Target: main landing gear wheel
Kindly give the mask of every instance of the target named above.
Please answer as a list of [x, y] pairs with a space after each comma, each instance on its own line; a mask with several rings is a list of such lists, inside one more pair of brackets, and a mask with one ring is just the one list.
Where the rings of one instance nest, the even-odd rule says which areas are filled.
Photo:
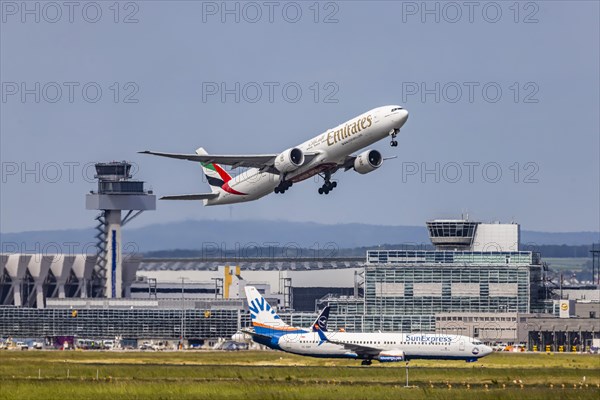
[[372, 364], [372, 360], [368, 359], [364, 359], [366, 360], [362, 360], [361, 365], [365, 365], [367, 366]]
[[281, 194], [286, 193], [284, 192], [294, 185], [292, 181], [287, 181], [283, 180], [285, 181], [281, 181], [279, 185], [274, 189], [274, 193]]
[[327, 194], [331, 191], [336, 187], [337, 187], [337, 182], [333, 182], [326, 180], [322, 187], [318, 189], [318, 193], [321, 194]]
[[327, 170], [324, 174], [320, 175], [324, 180], [322, 187], [318, 189], [318, 193], [321, 194], [327, 194], [331, 191], [336, 187], [337, 187], [337, 182], [331, 182], [331, 178], [332, 174], [331, 170]]
[[398, 143], [395, 139], [399, 132], [399, 129], [393, 129], [390, 133], [392, 139], [390, 144], [392, 148], [393, 147], [397, 147], [398, 145]]

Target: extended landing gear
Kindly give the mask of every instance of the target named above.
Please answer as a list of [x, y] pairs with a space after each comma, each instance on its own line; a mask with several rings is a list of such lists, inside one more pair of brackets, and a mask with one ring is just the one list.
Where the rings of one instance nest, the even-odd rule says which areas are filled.
[[327, 194], [336, 187], [337, 187], [337, 182], [325, 181], [322, 187], [318, 189], [318, 193], [321, 194]]
[[331, 171], [327, 171], [321, 176], [324, 180], [324, 183], [321, 188], [318, 189], [318, 193], [321, 194], [327, 194], [331, 191], [336, 187], [337, 187], [337, 182], [331, 182]]
[[370, 359], [364, 359], [366, 360], [362, 360], [361, 365], [366, 366], [370, 365], [372, 364], [372, 360]]
[[397, 147], [398, 146], [398, 142], [395, 139], [398, 134], [400, 130], [398, 129], [393, 129], [390, 133], [392, 139], [390, 144], [392, 148], [393, 147]]
[[274, 188], [274, 193], [280, 194], [281, 193], [282, 194], [291, 187], [292, 187], [293, 183], [294, 182], [290, 181], [282, 180], [278, 186]]

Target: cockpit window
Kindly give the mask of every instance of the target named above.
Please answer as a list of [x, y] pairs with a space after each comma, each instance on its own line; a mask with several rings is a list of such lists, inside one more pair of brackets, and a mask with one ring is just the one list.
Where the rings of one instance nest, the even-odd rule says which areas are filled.
[[397, 110], [402, 110], [402, 107], [396, 107], [398, 108], [394, 108], [390, 111], [392, 112], [399, 111]]
[[474, 340], [472, 343], [475, 345], [480, 345], [484, 344], [482, 342], [478, 340]]

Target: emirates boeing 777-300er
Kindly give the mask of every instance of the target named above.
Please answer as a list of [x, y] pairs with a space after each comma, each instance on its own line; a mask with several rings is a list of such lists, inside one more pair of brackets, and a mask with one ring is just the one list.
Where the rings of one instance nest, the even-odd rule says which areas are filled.
[[[202, 148], [197, 149], [195, 154], [184, 154], [144, 151], [139, 153], [200, 162], [211, 188], [211, 193], [164, 196], [164, 200], [203, 200], [205, 205], [214, 205], [229, 204], [256, 200], [272, 192], [283, 193], [295, 183], [305, 180], [318, 174], [324, 179], [324, 185], [317, 190], [321, 194], [327, 194], [337, 186], [337, 182], [331, 180], [332, 175], [341, 168], [346, 171], [352, 169], [361, 174], [372, 172], [381, 166], [384, 159], [379, 151], [372, 149], [365, 150], [356, 155], [352, 154], [390, 135], [392, 148], [397, 146], [396, 137], [408, 118], [408, 112], [400, 106], [390, 105], [373, 109], [327, 131], [295, 147], [290, 148], [278, 154], [248, 155], [210, 155]], [[233, 168], [244, 167], [249, 169], [232, 178], [220, 165], [227, 165]]]

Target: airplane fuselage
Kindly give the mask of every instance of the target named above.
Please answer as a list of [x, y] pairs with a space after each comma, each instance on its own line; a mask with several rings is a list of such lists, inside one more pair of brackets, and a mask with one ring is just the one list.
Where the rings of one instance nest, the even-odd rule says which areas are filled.
[[[406, 122], [408, 115], [407, 111], [398, 106], [385, 106], [373, 109], [331, 129], [297, 146], [303, 153], [317, 153], [317, 156], [297, 169], [287, 173], [284, 179], [294, 183], [302, 181], [331, 169], [342, 163], [349, 155], [389, 136], [391, 132], [399, 129]], [[205, 205], [211, 205], [230, 204], [255, 200], [273, 192], [280, 183], [281, 175], [262, 171], [257, 168], [250, 168], [230, 180], [227, 185], [217, 198], [205, 200]]]
[[[474, 361], [491, 353], [491, 348], [476, 340], [467, 336], [457, 335], [410, 333], [368, 333], [334, 332], [328, 334], [328, 339], [333, 342], [323, 341], [316, 332], [285, 334], [279, 337], [273, 347], [288, 352], [306, 356], [332, 358], [364, 358], [338, 343], [344, 343], [375, 348], [383, 353], [398, 354], [393, 352], [402, 352], [405, 360], [420, 359], [449, 359]], [[377, 354], [372, 359], [378, 359]]]

